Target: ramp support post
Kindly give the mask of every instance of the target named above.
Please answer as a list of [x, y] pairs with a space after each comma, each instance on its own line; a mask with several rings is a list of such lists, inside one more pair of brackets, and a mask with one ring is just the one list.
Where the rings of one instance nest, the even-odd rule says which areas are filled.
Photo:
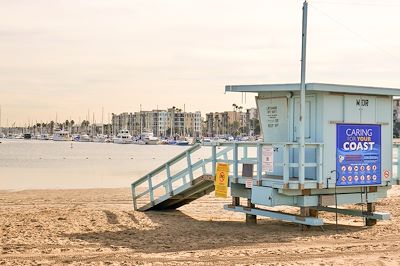
[[239, 206], [240, 204], [240, 198], [238, 197], [232, 197], [232, 205], [235, 206]]
[[[367, 214], [372, 214], [375, 210], [375, 202], [371, 202], [373, 203], [367, 203]], [[374, 219], [366, 218], [366, 226], [373, 226], [377, 224], [377, 219]]]
[[[306, 207], [300, 207], [300, 216], [303, 217], [308, 217], [312, 216], [310, 214], [310, 210], [311, 212], [310, 208]], [[302, 231], [307, 231], [309, 229], [309, 225], [307, 225], [301, 224], [300, 226]]]

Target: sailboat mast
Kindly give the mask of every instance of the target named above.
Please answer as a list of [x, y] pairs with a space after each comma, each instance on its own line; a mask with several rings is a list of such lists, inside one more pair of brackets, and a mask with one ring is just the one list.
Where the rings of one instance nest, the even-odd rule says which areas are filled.
[[139, 114], [140, 122], [140, 136], [142, 133], [142, 117], [141, 113], [142, 109], [142, 105], [140, 103], [140, 110]]
[[101, 134], [104, 135], [104, 107], [102, 107], [102, 116], [101, 125], [102, 129]]

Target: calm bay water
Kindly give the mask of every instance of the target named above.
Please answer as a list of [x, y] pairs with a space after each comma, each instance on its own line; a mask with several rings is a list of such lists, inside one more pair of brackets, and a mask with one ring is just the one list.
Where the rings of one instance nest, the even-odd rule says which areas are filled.
[[[18, 140], [1, 139], [0, 150], [0, 189], [37, 189], [98, 188], [129, 187], [131, 182], [139, 178], [176, 155], [189, 148], [182, 146], [158, 145], [123, 145], [103, 143], [56, 142], [52, 141]], [[209, 153], [209, 148], [202, 148], [195, 156], [199, 158]]]

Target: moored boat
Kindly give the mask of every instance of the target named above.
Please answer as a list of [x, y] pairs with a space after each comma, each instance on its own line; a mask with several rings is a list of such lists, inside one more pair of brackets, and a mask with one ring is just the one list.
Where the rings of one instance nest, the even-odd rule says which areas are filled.
[[69, 132], [64, 130], [56, 130], [53, 135], [53, 141], [70, 141], [71, 139]]
[[49, 140], [49, 135], [47, 134], [41, 134], [40, 136], [40, 140]]
[[103, 143], [107, 142], [107, 135], [102, 134], [98, 134], [93, 138], [93, 142]]
[[85, 134], [84, 134], [80, 135], [80, 136], [78, 141], [81, 142], [90, 142], [92, 141], [89, 135]]
[[133, 142], [132, 136], [130, 134], [128, 130], [120, 130], [118, 134], [113, 139], [113, 143], [120, 144], [132, 144]]
[[175, 144], [176, 145], [182, 146], [186, 146], [190, 144], [189, 143], [187, 140], [177, 140]]
[[151, 132], [145, 132], [140, 135], [140, 140], [144, 141], [146, 145], [154, 145], [159, 144], [160, 141], [158, 137], [155, 137], [153, 133]]

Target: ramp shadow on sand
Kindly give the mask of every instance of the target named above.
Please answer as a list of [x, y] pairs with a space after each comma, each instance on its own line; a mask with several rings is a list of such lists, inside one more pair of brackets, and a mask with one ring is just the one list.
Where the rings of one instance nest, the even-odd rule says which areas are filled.
[[197, 220], [179, 211], [152, 211], [144, 213], [124, 211], [116, 213], [109, 211], [103, 211], [108, 224], [112, 226], [113, 230], [67, 234], [63, 236], [73, 241], [83, 241], [98, 244], [104, 247], [111, 247], [128, 248], [140, 252], [147, 252], [151, 253], [202, 250], [227, 247], [255, 245], [265, 243], [275, 243], [289, 246], [291, 242], [320, 236], [331, 236], [352, 233], [368, 229], [356, 226], [339, 225], [338, 233], [334, 224], [324, 225], [324, 231], [318, 227], [312, 228], [308, 231], [301, 231], [299, 225], [275, 220], [264, 219], [260, 221], [258, 225], [247, 226], [244, 221], [211, 221]]

